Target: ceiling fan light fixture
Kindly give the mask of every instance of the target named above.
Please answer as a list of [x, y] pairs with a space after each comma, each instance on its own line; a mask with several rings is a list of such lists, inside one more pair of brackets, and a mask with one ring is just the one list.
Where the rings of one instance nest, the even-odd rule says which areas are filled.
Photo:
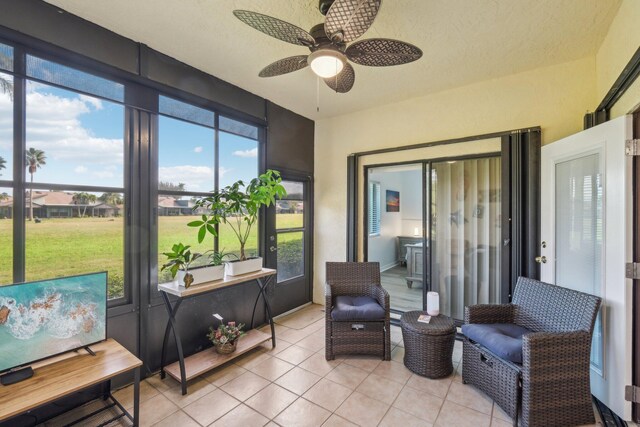
[[313, 72], [321, 78], [328, 78], [333, 77], [340, 73], [344, 67], [346, 62], [346, 58], [344, 54], [337, 50], [324, 48], [326, 49], [319, 49], [311, 53], [308, 57], [308, 62]]

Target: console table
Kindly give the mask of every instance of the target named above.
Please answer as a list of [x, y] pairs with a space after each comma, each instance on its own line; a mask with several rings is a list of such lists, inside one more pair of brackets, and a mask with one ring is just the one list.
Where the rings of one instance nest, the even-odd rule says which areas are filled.
[[[273, 348], [276, 346], [275, 329], [269, 302], [265, 291], [269, 284], [276, 274], [276, 269], [264, 268], [256, 272], [235, 276], [226, 276], [220, 280], [193, 285], [188, 288], [180, 287], [176, 281], [158, 285], [158, 289], [162, 295], [169, 318], [166, 326], [161, 355], [161, 378], [168, 374], [181, 383], [183, 395], [187, 394], [187, 381], [188, 381], [245, 353], [271, 339]], [[254, 305], [251, 323], [251, 328], [238, 342], [236, 350], [230, 354], [224, 355], [216, 353], [214, 348], [208, 348], [185, 358], [180, 337], [177, 326], [176, 314], [183, 300], [189, 298], [248, 282], [255, 282], [260, 289]], [[271, 329], [271, 336], [254, 329], [255, 310], [262, 295]], [[166, 351], [171, 330], [173, 334], [178, 354], [178, 361], [166, 366]], [[169, 298], [169, 294], [178, 297], [173, 306]]]
[[406, 281], [408, 288], [412, 288], [413, 282], [422, 283], [423, 277], [423, 249], [422, 242], [415, 244], [410, 244], [406, 245], [407, 274]]
[[[109, 422], [117, 421], [125, 416], [130, 419], [134, 426], [139, 426], [139, 389], [141, 361], [116, 341], [111, 338], [97, 344], [89, 346], [95, 355], [91, 354], [84, 349], [80, 349], [75, 352], [70, 352], [33, 364], [34, 374], [31, 378], [8, 386], [0, 386], [0, 421], [4, 421], [81, 390], [107, 381], [108, 386], [102, 398], [113, 401], [103, 408], [76, 421], [81, 424], [85, 420], [105, 410], [116, 407], [120, 409], [121, 413], [113, 417]], [[133, 417], [111, 394], [110, 389], [110, 382], [113, 377], [135, 369]]]
[[402, 264], [407, 263], [407, 250], [406, 245], [422, 243], [422, 236], [397, 236], [397, 245], [398, 261]]

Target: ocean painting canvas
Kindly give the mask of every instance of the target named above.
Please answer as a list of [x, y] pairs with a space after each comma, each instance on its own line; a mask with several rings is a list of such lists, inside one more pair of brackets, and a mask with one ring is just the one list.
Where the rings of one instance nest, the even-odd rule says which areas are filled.
[[103, 272], [4, 286], [0, 286], [0, 373], [11, 368], [29, 364], [35, 361], [98, 342], [106, 339], [106, 330], [107, 272]]

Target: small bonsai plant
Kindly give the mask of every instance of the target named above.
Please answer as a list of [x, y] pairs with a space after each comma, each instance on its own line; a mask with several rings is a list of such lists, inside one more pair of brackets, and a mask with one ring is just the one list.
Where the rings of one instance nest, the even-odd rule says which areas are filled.
[[278, 198], [286, 197], [286, 190], [281, 183], [282, 179], [279, 172], [274, 170], [268, 170], [263, 174], [251, 180], [247, 185], [241, 180], [196, 201], [194, 209], [205, 208], [208, 212], [199, 220], [189, 222], [188, 226], [198, 228], [198, 240], [200, 244], [205, 238], [207, 233], [216, 236], [215, 224], [226, 223], [232, 229], [240, 245], [240, 261], [246, 260], [245, 246], [250, 236], [251, 229], [258, 219], [260, 208], [264, 206], [268, 207]]
[[190, 266], [195, 260], [200, 258], [203, 254], [196, 252], [191, 252], [190, 245], [184, 245], [181, 243], [177, 243], [172, 246], [172, 251], [163, 253], [167, 257], [168, 261], [162, 266], [161, 271], [168, 269], [174, 279], [179, 271], [184, 271], [185, 275], [183, 281], [185, 288], [188, 288], [193, 282], [193, 275], [189, 271]]
[[237, 342], [238, 339], [245, 334], [242, 329], [245, 325], [241, 323], [237, 325], [235, 322], [229, 322], [225, 325], [223, 324], [219, 325], [217, 329], [210, 327], [210, 331], [207, 337], [214, 345], [219, 353], [226, 354], [233, 352], [236, 348]]

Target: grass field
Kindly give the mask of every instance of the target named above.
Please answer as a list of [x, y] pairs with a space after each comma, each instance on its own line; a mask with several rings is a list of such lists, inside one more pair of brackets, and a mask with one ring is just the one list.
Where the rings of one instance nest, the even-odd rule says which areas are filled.
[[[45, 219], [40, 223], [26, 221], [26, 280], [35, 280], [108, 270], [110, 279], [110, 296], [114, 297], [121, 293], [124, 274], [124, 235], [123, 218], [71, 218], [67, 219]], [[171, 249], [172, 244], [179, 242], [192, 245], [197, 252], [203, 252], [213, 247], [213, 237], [208, 236], [203, 244], [197, 244], [197, 229], [185, 226], [188, 222], [196, 218], [189, 216], [159, 217], [159, 266], [165, 259], [162, 253]], [[0, 284], [12, 283], [12, 220], [2, 219], [0, 223]], [[221, 225], [220, 230], [219, 247], [227, 252], [237, 253], [240, 248], [235, 235], [227, 225]], [[301, 221], [301, 214], [278, 215], [278, 227], [297, 226]], [[257, 245], [257, 229], [255, 226], [247, 245], [247, 255], [255, 254]], [[301, 239], [299, 234], [282, 235], [280, 243]]]

